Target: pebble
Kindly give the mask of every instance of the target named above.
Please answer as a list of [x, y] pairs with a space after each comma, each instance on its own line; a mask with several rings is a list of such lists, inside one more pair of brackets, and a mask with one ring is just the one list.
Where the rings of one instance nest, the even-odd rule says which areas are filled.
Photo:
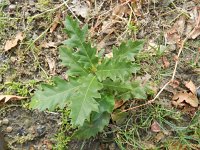
[[7, 118], [5, 118], [2, 120], [2, 124], [7, 125], [8, 125], [9, 121]]
[[27, 135], [27, 133], [23, 127], [19, 129], [18, 128], [17, 133], [20, 137], [21, 136]]
[[30, 119], [26, 119], [24, 122], [24, 126], [27, 128], [29, 128], [31, 126], [32, 122], [31, 123]]
[[39, 136], [40, 136], [44, 135], [46, 131], [46, 127], [44, 126], [40, 126], [42, 125], [38, 126], [36, 130], [38, 135]]
[[7, 134], [8, 133], [12, 132], [13, 128], [10, 126], [9, 125], [6, 129]]
[[9, 10], [11, 10], [11, 11], [15, 9], [16, 7], [16, 5], [12, 4], [10, 5], [9, 6]]
[[34, 6], [35, 4], [34, 0], [29, 0], [29, 4], [30, 6]]

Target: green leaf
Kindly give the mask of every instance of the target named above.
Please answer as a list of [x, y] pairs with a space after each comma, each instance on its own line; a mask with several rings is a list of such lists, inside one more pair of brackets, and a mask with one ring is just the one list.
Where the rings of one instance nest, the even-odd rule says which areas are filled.
[[104, 59], [101, 65], [98, 66], [96, 73], [97, 76], [100, 81], [105, 80], [107, 78], [109, 78], [113, 80], [114, 81], [118, 80], [116, 79], [121, 79], [123, 81], [129, 77], [130, 77], [132, 73], [136, 73], [140, 68], [138, 64], [130, 63], [132, 62], [119, 61], [115, 61], [111, 59], [107, 60], [108, 59]]
[[90, 123], [88, 122], [84, 123], [84, 125], [79, 128], [74, 134], [72, 137], [74, 138], [83, 139], [87, 139], [91, 137], [96, 135], [98, 132], [102, 132], [105, 126], [107, 126], [109, 123], [110, 118], [110, 114], [106, 112], [105, 112], [100, 115], [99, 115], [98, 119], [97, 119]]
[[128, 83], [130, 84], [131, 88], [129, 91], [122, 93], [120, 93], [116, 96], [121, 99], [127, 100], [131, 98], [141, 99], [145, 99], [147, 98], [146, 89], [146, 88], [141, 86], [139, 82], [135, 81], [133, 82]]
[[99, 112], [97, 113], [93, 112], [90, 122], [86, 120], [82, 127], [79, 127], [79, 128], [75, 133], [73, 136], [79, 138], [77, 139], [89, 138], [96, 135], [98, 132], [102, 132], [105, 126], [109, 124], [110, 117], [110, 113], [113, 111], [115, 102], [113, 96], [104, 96], [99, 102]]
[[64, 23], [65, 27], [64, 31], [66, 31], [70, 38], [69, 39], [64, 41], [63, 43], [68, 46], [73, 48], [76, 47], [86, 41], [86, 38], [88, 30], [88, 26], [86, 25], [81, 29], [80, 30], [79, 24], [77, 20], [73, 20], [70, 16], [67, 16], [65, 21]]
[[94, 69], [98, 62], [98, 57], [96, 57], [96, 52], [97, 52], [96, 48], [93, 48], [89, 42], [86, 42], [86, 35], [88, 30], [86, 26], [85, 26], [81, 29], [80, 30], [78, 22], [73, 20], [72, 18], [68, 16], [66, 19], [65, 23], [64, 23], [66, 28], [65, 30], [68, 34], [69, 35], [69, 39], [63, 42], [63, 43], [69, 47], [73, 48], [77, 48], [78, 49], [76, 53], [73, 54], [79, 57], [79, 60], [77, 60], [81, 63], [83, 63], [84, 67], [92, 69]]
[[77, 56], [79, 56], [79, 62], [85, 64], [83, 65], [87, 68], [91, 68], [95, 67], [98, 63], [98, 57], [96, 56], [96, 52], [97, 52], [96, 48], [92, 48], [91, 44], [89, 43], [82, 43], [82, 44], [79, 48], [78, 46], [79, 50], [74, 54]]
[[70, 96], [79, 88], [79, 85], [74, 82], [68, 82], [64, 80], [57, 77], [53, 79], [55, 85], [42, 85], [42, 89], [37, 90], [34, 95], [30, 103], [30, 108], [38, 109], [43, 110], [48, 109], [51, 111], [52, 111], [57, 107], [64, 108], [69, 101]]
[[120, 80], [116, 80], [114, 83], [112, 80], [108, 79], [102, 82], [102, 83], [104, 87], [104, 88], [107, 92], [111, 94], [112, 92], [113, 94], [115, 97], [115, 98], [119, 100], [120, 99], [127, 100], [131, 98], [131, 93], [130, 95], [132, 88], [131, 83], [130, 81], [122, 82]]
[[127, 100], [131, 98], [142, 99], [146, 99], [147, 97], [146, 93], [147, 89], [146, 88], [141, 86], [139, 82], [136, 81], [132, 82], [128, 81], [124, 82], [118, 81], [120, 80], [113, 82], [112, 80], [106, 79], [108, 80], [103, 81], [103, 83], [102, 83], [104, 87], [104, 89], [106, 89], [109, 93], [113, 93], [113, 95], [117, 98], [115, 99], [120, 99]]
[[99, 105], [99, 108], [100, 112], [105, 112], [112, 113], [113, 109], [114, 109], [115, 101], [113, 96], [109, 95], [104, 95], [101, 97], [103, 98], [98, 101]]
[[125, 43], [123, 42], [119, 47], [119, 48], [114, 47], [113, 50], [113, 59], [118, 60], [118, 61], [121, 60], [125, 60], [134, 61], [135, 59], [134, 57], [138, 54], [140, 50], [142, 50], [144, 43], [143, 41], [134, 41], [130, 40]]
[[69, 70], [67, 72], [69, 76], [81, 76], [89, 74], [89, 71], [84, 68], [83, 64], [82, 64], [77, 61], [79, 61], [79, 57], [78, 59], [77, 57], [73, 55], [73, 51], [69, 48], [65, 47], [67, 46], [63, 46], [59, 48], [60, 59], [62, 60], [62, 64], [65, 66], [69, 67]]
[[85, 120], [90, 120], [90, 115], [92, 111], [98, 112], [99, 110], [99, 105], [97, 101], [94, 99], [99, 98], [101, 98], [101, 96], [98, 91], [102, 89], [102, 84], [97, 81], [96, 77], [90, 74], [89, 76], [80, 78], [78, 81], [80, 85], [79, 89], [73, 97], [71, 97], [71, 106], [70, 104], [71, 112], [70, 116], [72, 119], [72, 124], [82, 126]]

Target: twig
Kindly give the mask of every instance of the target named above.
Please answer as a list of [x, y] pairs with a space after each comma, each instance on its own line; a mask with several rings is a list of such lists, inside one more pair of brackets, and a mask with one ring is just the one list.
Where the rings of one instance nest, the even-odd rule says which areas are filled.
[[173, 81], [175, 77], [176, 72], [179, 60], [178, 62], [178, 60], [183, 49], [184, 45], [188, 38], [188, 35], [182, 42], [177, 56], [177, 60], [176, 60], [174, 69], [173, 74], [171, 80]]
[[[160, 90], [153, 99], [146, 102], [146, 103], [136, 106], [132, 107], [122, 111], [122, 112], [126, 112], [127, 111], [136, 109], [150, 104], [154, 103], [155, 101], [160, 95], [165, 88], [172, 82], [173, 82], [173, 81], [175, 77], [176, 72], [178, 64], [179, 60], [178, 62], [181, 53], [183, 49], [185, 43], [190, 36], [192, 34], [189, 34], [182, 42], [178, 53], [176, 62], [174, 67], [173, 74], [171, 78]], [[192, 30], [191, 33], [193, 32]]]

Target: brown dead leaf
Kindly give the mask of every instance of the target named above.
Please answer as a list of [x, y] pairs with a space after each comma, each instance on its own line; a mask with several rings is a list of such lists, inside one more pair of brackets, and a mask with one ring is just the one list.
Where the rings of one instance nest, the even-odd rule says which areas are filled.
[[105, 57], [110, 59], [111, 58], [113, 57], [113, 53], [111, 52], [107, 54], [105, 54]]
[[57, 47], [55, 42], [51, 42], [51, 41], [47, 43], [46, 41], [43, 41], [40, 46], [42, 47], [40, 48], [50, 48], [51, 47], [56, 48]]
[[160, 132], [161, 130], [160, 126], [158, 122], [154, 120], [151, 126], [151, 131], [154, 132]]
[[52, 27], [50, 29], [50, 33], [54, 32], [55, 28], [56, 29], [61, 18], [61, 12], [59, 11], [56, 15], [55, 19], [54, 19]]
[[190, 80], [189, 82], [185, 82], [185, 86], [195, 95], [196, 95], [196, 87], [192, 81]]
[[185, 24], [185, 18], [184, 16], [180, 16], [180, 17], [174, 24], [166, 33], [165, 35], [166, 39], [166, 43], [169, 44], [176, 44], [180, 42], [181, 38], [181, 37], [184, 33], [185, 26], [186, 22]]
[[167, 45], [168, 44], [174, 44], [178, 43], [181, 39], [181, 36], [175, 31], [177, 30], [169, 32], [168, 31], [165, 35]]
[[72, 7], [71, 9], [75, 14], [84, 18], [87, 18], [89, 16], [90, 10], [90, 4], [91, 6], [90, 2], [88, 3], [81, 0], [72, 0], [72, 2], [71, 2], [73, 6]]
[[118, 100], [120, 101], [115, 101], [114, 109], [116, 109], [122, 106], [125, 102], [122, 100]]
[[114, 32], [115, 30], [113, 27], [113, 25], [117, 22], [113, 20], [109, 20], [111, 21], [104, 21], [102, 27], [101, 33], [110, 34]]
[[17, 34], [14, 39], [8, 40], [6, 42], [4, 48], [5, 51], [7, 51], [15, 47], [16, 45], [17, 47], [18, 41], [22, 41], [24, 38], [24, 36], [22, 32], [21, 32], [17, 33]]
[[173, 105], [178, 106], [183, 104], [183, 102], [185, 102], [193, 107], [198, 107], [198, 102], [199, 104], [197, 97], [197, 96], [190, 92], [191, 93], [183, 92], [178, 92], [173, 96], [172, 101], [173, 99]]
[[112, 13], [112, 19], [115, 19], [123, 17], [123, 15], [129, 13], [129, 11], [130, 11], [128, 6], [127, 5], [123, 5], [119, 4], [120, 5], [115, 6]]
[[169, 68], [170, 64], [167, 58], [166, 57], [162, 57], [162, 61], [163, 61], [164, 68]]
[[0, 95], [0, 101], [4, 100], [5, 103], [9, 101], [10, 100], [19, 100], [24, 99], [27, 97], [23, 97], [14, 95]]
[[193, 19], [194, 20], [190, 20], [190, 24], [187, 24], [191, 26], [191, 21], [193, 23], [192, 26], [193, 24], [193, 29], [190, 33], [189, 31], [189, 38], [194, 39], [196, 39], [200, 34], [200, 9], [198, 7], [194, 7], [192, 11], [191, 10], [191, 14], [190, 14]]
[[174, 89], [175, 88], [179, 87], [180, 83], [178, 80], [172, 80], [174, 81], [170, 82], [170, 87], [171, 85]]
[[50, 71], [50, 72], [53, 76], [55, 74], [56, 64], [55, 60], [51, 58], [49, 58], [47, 57], [46, 59], [48, 63]]
[[200, 27], [197, 27], [191, 32], [190, 37], [192, 39], [196, 39], [200, 34]]
[[159, 142], [163, 139], [165, 138], [165, 134], [163, 132], [159, 132], [155, 137], [155, 142]]

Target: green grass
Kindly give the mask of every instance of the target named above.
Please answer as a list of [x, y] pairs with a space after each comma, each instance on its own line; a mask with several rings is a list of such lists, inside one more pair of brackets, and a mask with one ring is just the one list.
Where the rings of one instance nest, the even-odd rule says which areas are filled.
[[[121, 150], [138, 149], [147, 149], [149, 145], [147, 145], [147, 142], [150, 142], [153, 146], [154, 144], [154, 149], [158, 149], [165, 148], [167, 149], [175, 143], [179, 143], [181, 145], [179, 146], [184, 146], [188, 148], [189, 149], [194, 148], [194, 144], [199, 145], [200, 143], [200, 127], [199, 129], [200, 122], [198, 118], [200, 117], [200, 112], [198, 111], [191, 121], [184, 126], [183, 127], [182, 122], [186, 122], [185, 121], [182, 116], [183, 114], [176, 110], [172, 108], [173, 109], [167, 109], [161, 106], [158, 105], [154, 106], [148, 106], [148, 108], [142, 109], [138, 111], [136, 111], [134, 115], [131, 116], [127, 122], [127, 124], [119, 128], [119, 129], [116, 133], [116, 141]], [[157, 133], [153, 133], [150, 129], [151, 123], [152, 125], [153, 120], [155, 120], [159, 123], [161, 127], [161, 132], [166, 133], [170, 131], [170, 135], [164, 135], [164, 140], [161, 140], [161, 142], [154, 142], [156, 134]]]
[[54, 139], [56, 143], [57, 144], [55, 144], [53, 149], [56, 150], [64, 150], [68, 148], [68, 145], [71, 139], [70, 134], [70, 132], [74, 131], [73, 130], [72, 126], [70, 124], [69, 117], [70, 111], [66, 109], [65, 108], [62, 112], [61, 110], [62, 115], [62, 119], [61, 119], [62, 121], [61, 126], [57, 134]]

